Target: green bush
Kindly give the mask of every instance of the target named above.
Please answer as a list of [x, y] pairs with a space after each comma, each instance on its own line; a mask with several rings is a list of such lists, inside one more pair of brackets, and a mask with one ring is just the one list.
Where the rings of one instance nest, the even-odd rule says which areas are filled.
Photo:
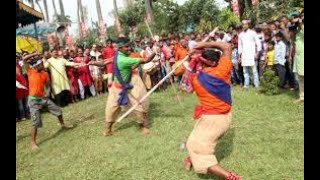
[[280, 93], [279, 84], [280, 84], [280, 80], [278, 76], [276, 76], [274, 71], [270, 69], [267, 69], [264, 73], [262, 77], [261, 76], [260, 87], [261, 87], [260, 92], [267, 95], [275, 95]]

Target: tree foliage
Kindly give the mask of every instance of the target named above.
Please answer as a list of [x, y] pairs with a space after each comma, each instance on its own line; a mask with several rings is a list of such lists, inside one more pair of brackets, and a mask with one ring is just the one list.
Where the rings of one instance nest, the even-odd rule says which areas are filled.
[[279, 87], [280, 81], [279, 77], [275, 75], [275, 72], [273, 70], [269, 69], [267, 69], [263, 75], [260, 82], [260, 88], [261, 86], [260, 92], [267, 95], [275, 95], [280, 93]]
[[[295, 12], [297, 7], [304, 7], [304, 1], [302, 0], [259, 0], [258, 6], [252, 6], [252, 1], [250, 0], [238, 0], [239, 7], [240, 13], [240, 19], [251, 19], [254, 21], [260, 20], [258, 21], [262, 22], [263, 21], [273, 20], [282, 15], [290, 15]], [[231, 7], [230, 4], [231, 0], [225, 0], [225, 2], [229, 3], [229, 7], [231, 11]], [[257, 15], [259, 14], [259, 19], [258, 19]]]
[[[287, 14], [294, 11], [294, 8], [303, 6], [303, 1], [299, 0], [259, 0], [258, 6], [252, 6], [251, 0], [239, 0], [240, 18], [233, 15], [230, 5], [227, 8], [219, 9], [216, 4], [216, 0], [187, 0], [184, 4], [179, 6], [175, 1], [169, 0], [153, 0], [153, 4], [154, 24], [149, 24], [153, 33], [158, 35], [172, 33], [176, 34], [180, 32], [192, 32], [203, 33], [211, 31], [214, 27], [218, 26], [226, 31], [231, 25], [239, 25], [241, 19], [246, 19], [248, 18], [254, 21], [260, 20], [261, 21], [266, 21], [284, 14]], [[134, 34], [137, 38], [150, 35], [146, 25], [144, 19], [146, 13], [145, 0], [136, 0], [129, 4], [128, 4], [125, 9], [119, 9], [119, 16], [124, 35]], [[108, 37], [115, 38], [116, 36], [112, 26], [107, 29]], [[131, 32], [137, 27], [137, 32], [133, 33]], [[259, 19], [257, 19], [257, 13], [259, 13]], [[224, 0], [230, 3], [231, 0]]]
[[[219, 9], [216, 5], [215, 0], [188, 0], [184, 4], [180, 6], [172, 0], [158, 0], [153, 2], [154, 24], [150, 24], [151, 29], [154, 34], [166, 34], [171, 33], [186, 32], [188, 28], [192, 31], [199, 33], [210, 32], [215, 26], [219, 25], [221, 28], [226, 29], [231, 25], [235, 25], [239, 23], [239, 18], [234, 16], [230, 10], [226, 9], [219, 10]], [[137, 37], [145, 36], [145, 35], [149, 36], [149, 32], [144, 22], [145, 11], [146, 13], [145, 7], [144, 0], [136, 0], [125, 9], [120, 11], [119, 12], [119, 17], [125, 33], [127, 35], [129, 34], [131, 26], [137, 26], [138, 28]]]

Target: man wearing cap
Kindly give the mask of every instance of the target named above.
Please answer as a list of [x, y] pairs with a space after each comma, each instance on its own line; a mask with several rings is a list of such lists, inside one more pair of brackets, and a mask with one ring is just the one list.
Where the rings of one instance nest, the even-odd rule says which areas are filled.
[[72, 128], [65, 125], [64, 122], [61, 108], [59, 107], [53, 102], [49, 98], [51, 89], [50, 82], [48, 74], [44, 70], [44, 66], [41, 57], [30, 62], [30, 65], [28, 62], [36, 56], [40, 54], [34, 53], [29, 55], [28, 55], [23, 58], [24, 65], [26, 69], [28, 77], [29, 85], [29, 94], [28, 103], [30, 110], [31, 117], [33, 125], [31, 132], [32, 139], [31, 140], [32, 149], [34, 150], [39, 149], [36, 142], [37, 130], [38, 128], [42, 127], [42, 122], [40, 112], [41, 109], [47, 108], [51, 114], [58, 117], [59, 122], [62, 129], [67, 129]]
[[[140, 98], [147, 93], [145, 87], [135, 87], [143, 84], [134, 82], [132, 78], [132, 69], [140, 64], [143, 64], [149, 62], [153, 59], [156, 54], [154, 52], [147, 58], [132, 58], [128, 56], [130, 52], [129, 40], [125, 38], [120, 37], [117, 44], [118, 46], [118, 50], [115, 55], [113, 66], [113, 74], [114, 80], [109, 90], [109, 94], [106, 106], [106, 126], [103, 135], [106, 136], [112, 135], [112, 126], [116, 120], [117, 116], [121, 110], [121, 106], [130, 105], [132, 106], [136, 104]], [[147, 114], [147, 109], [148, 103], [143, 102], [135, 110], [137, 117], [138, 115], [139, 121], [138, 121], [140, 128], [141, 132], [145, 135], [149, 134]]]

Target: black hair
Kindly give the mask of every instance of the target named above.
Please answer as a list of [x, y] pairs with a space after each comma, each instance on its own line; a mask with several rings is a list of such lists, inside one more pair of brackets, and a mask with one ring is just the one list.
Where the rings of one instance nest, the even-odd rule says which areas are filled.
[[262, 28], [258, 27], [256, 27], [255, 30], [257, 33], [261, 33], [262, 32]]
[[268, 44], [270, 44], [274, 46], [275, 44], [275, 42], [273, 41], [269, 41]]
[[130, 40], [128, 38], [124, 37], [119, 37], [117, 41], [117, 44], [126, 44], [130, 42]]
[[99, 54], [98, 59], [103, 58], [103, 55], [100, 55]]
[[52, 53], [54, 51], [59, 51], [55, 48], [53, 48], [53, 50], [52, 48], [50, 52]]
[[111, 42], [109, 43], [113, 43], [112, 39], [108, 39], [107, 38], [106, 43]]
[[219, 51], [211, 50], [207, 50], [202, 53], [202, 57], [210, 61], [217, 62], [218, 62], [220, 58], [220, 54], [221, 55]]
[[281, 32], [279, 32], [275, 34], [275, 37], [280, 37], [282, 40], [284, 36], [283, 35]]

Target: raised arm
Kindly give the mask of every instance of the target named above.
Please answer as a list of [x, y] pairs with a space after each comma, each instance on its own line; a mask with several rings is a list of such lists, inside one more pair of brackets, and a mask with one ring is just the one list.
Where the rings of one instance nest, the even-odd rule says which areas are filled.
[[202, 41], [202, 42], [206, 42], [207, 41], [212, 37], [214, 37], [215, 34], [219, 29], [217, 26], [213, 31], [209, 33], [209, 36], [205, 37]]
[[149, 62], [155, 57], [156, 53], [155, 52], [151, 52], [153, 53], [151, 54], [146, 58], [141, 58], [140, 60], [140, 64], [144, 64]]
[[200, 42], [193, 48], [195, 49], [212, 48], [216, 48], [222, 51], [223, 54], [221, 55], [231, 57], [231, 54], [232, 52], [230, 43], [218, 42]]
[[29, 54], [23, 57], [23, 64], [26, 69], [26, 70], [30, 68], [29, 63], [29, 62], [31, 59], [33, 57], [37, 55], [39, 55], [39, 53], [38, 52], [34, 52], [36, 53]]

